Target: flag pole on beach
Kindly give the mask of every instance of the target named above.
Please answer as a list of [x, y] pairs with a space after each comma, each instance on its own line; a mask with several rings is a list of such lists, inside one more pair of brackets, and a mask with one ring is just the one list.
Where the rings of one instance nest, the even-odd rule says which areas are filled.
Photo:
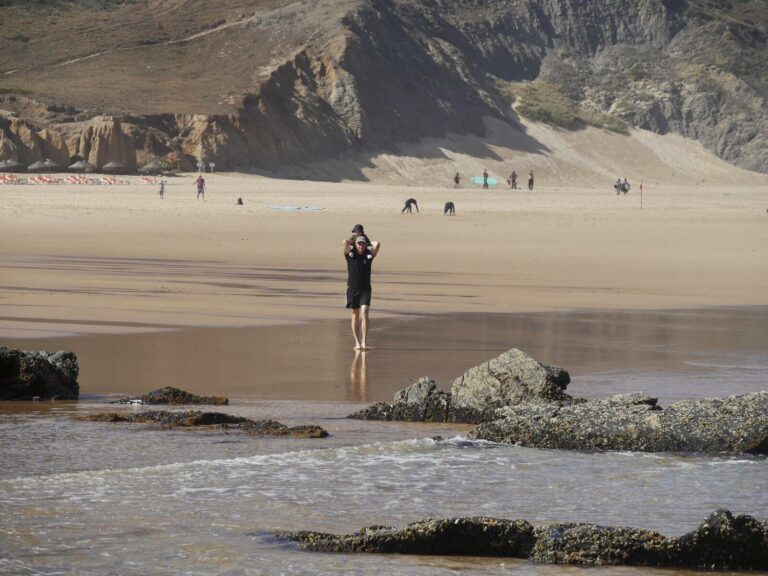
[[643, 182], [641, 179], [640, 188], [640, 209], [644, 208], [643, 207]]

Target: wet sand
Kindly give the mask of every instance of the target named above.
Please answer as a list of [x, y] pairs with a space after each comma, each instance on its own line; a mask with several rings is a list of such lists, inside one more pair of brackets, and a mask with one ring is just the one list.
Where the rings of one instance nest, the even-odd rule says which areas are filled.
[[71, 349], [77, 353], [81, 368], [81, 395], [137, 395], [162, 386], [175, 386], [201, 394], [225, 395], [245, 399], [323, 400], [363, 403], [391, 399], [394, 392], [423, 376], [433, 377], [444, 390], [466, 369], [487, 360], [512, 347], [519, 347], [543, 362], [567, 368], [573, 379], [568, 391], [591, 398], [639, 390], [657, 395], [666, 402], [682, 399], [724, 395], [764, 389], [764, 374], [768, 367], [768, 308], [734, 308], [658, 311], [609, 311], [496, 315], [488, 314], [461, 314], [374, 319], [370, 339], [373, 349], [366, 354], [355, 354], [347, 321], [318, 321], [301, 324], [237, 328], [203, 328], [123, 334], [4, 340], [6, 344], [26, 349]]

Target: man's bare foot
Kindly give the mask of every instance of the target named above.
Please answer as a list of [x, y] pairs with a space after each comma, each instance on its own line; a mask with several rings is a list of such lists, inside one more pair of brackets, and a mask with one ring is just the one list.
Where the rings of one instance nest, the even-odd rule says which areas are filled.
[[364, 343], [362, 343], [359, 349], [363, 351], [367, 351], [371, 349]]
[[358, 352], [364, 349], [359, 343], [354, 347], [354, 351], [358, 351]]

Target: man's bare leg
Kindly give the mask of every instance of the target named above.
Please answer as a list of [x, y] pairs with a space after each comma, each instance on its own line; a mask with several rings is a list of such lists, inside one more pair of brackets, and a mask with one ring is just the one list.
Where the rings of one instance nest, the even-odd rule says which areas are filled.
[[368, 326], [368, 317], [369, 305], [362, 305], [361, 308], [362, 315], [361, 328], [361, 335], [362, 337], [360, 345], [360, 350], [368, 350], [367, 344], [366, 342], [367, 338]]
[[351, 322], [353, 335], [355, 340], [355, 350], [361, 350], [362, 348], [360, 340], [359, 331], [359, 325], [360, 309], [356, 309], [352, 308], [352, 318]]

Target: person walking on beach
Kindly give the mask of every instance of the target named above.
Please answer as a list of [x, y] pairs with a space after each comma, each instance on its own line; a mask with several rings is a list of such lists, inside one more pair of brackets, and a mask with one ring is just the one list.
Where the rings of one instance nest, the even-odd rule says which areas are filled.
[[455, 216], [455, 207], [454, 202], [450, 201], [445, 203], [444, 210], [444, 215], [450, 215]]
[[459, 172], [458, 171], [454, 177], [454, 181], [455, 185], [454, 188], [458, 188], [460, 187], [460, 183], [461, 177]]
[[488, 179], [489, 175], [487, 169], [484, 169], [483, 174], [483, 184], [482, 188], [485, 189], [489, 189]]
[[162, 180], [159, 185], [159, 195], [161, 199], [164, 199], [164, 196], [166, 181]]
[[197, 199], [201, 199], [199, 198], [202, 196], [204, 200], [205, 186], [205, 181], [201, 174], [199, 175], [196, 181], [197, 191]]
[[368, 350], [367, 339], [369, 316], [369, 310], [372, 292], [371, 281], [371, 269], [372, 263], [380, 249], [380, 243], [376, 241], [369, 242], [368, 238], [363, 235], [358, 235], [353, 245], [348, 238], [343, 241], [343, 251], [348, 269], [348, 277], [346, 295], [346, 308], [352, 311], [351, 323], [353, 336], [355, 340], [355, 351]]
[[531, 170], [529, 174], [528, 183], [528, 187], [529, 191], [533, 191], [534, 187], [534, 174], [532, 170]]
[[511, 188], [514, 190], [518, 189], [517, 188], [517, 175], [515, 171], [513, 171], [510, 176], [510, 180]]
[[404, 208], [401, 210], [401, 214], [405, 213], [406, 211], [410, 214], [412, 214], [412, 208], [416, 208], [417, 213], [420, 213], [416, 199], [410, 198], [406, 200]]

